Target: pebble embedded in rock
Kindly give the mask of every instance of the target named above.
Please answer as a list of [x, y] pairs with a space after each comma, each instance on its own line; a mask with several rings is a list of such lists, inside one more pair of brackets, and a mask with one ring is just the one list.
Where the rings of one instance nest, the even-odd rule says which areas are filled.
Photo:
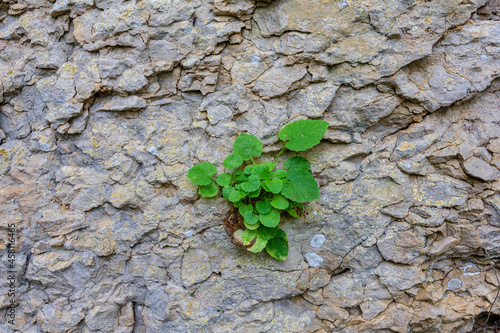
[[462, 285], [462, 281], [460, 279], [456, 278], [453, 278], [448, 281], [447, 286], [449, 290], [455, 290], [460, 289]]
[[310, 244], [313, 248], [314, 247], [318, 248], [322, 246], [325, 240], [325, 236], [322, 234], [317, 234], [311, 239]]
[[156, 147], [155, 146], [151, 146], [148, 150], [148, 152], [154, 155], [156, 155], [158, 152]]
[[307, 262], [311, 267], [316, 268], [321, 267], [323, 264], [323, 258], [317, 254], [313, 252], [314, 253], [306, 253], [304, 256]]

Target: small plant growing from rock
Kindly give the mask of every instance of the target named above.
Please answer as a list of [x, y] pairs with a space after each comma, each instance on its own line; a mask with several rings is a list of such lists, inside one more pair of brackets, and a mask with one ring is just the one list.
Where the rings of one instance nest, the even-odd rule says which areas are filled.
[[225, 158], [222, 166], [231, 171], [220, 174], [216, 179], [217, 168], [212, 163], [202, 162], [189, 169], [188, 176], [191, 181], [200, 186], [198, 190], [199, 194], [205, 197], [213, 197], [217, 195], [222, 187], [222, 195], [231, 202], [231, 208], [224, 219], [224, 228], [235, 244], [255, 253], [266, 250], [269, 255], [278, 260], [285, 260], [288, 254], [288, 242], [286, 233], [278, 227], [282, 214], [286, 213], [293, 217], [299, 216], [303, 209], [303, 203], [319, 199], [319, 189], [318, 184], [312, 175], [309, 161], [303, 157], [297, 156], [290, 157], [283, 164], [284, 169], [275, 170], [278, 159], [286, 149], [293, 151], [304, 151], [313, 147], [319, 143], [327, 129], [329, 123], [319, 120], [298, 120], [283, 127], [279, 133], [279, 139], [287, 142], [274, 161], [267, 161], [257, 164], [254, 159], [262, 154], [263, 146], [261, 142], [257, 137], [242, 132], [236, 139], [233, 145], [233, 153]]

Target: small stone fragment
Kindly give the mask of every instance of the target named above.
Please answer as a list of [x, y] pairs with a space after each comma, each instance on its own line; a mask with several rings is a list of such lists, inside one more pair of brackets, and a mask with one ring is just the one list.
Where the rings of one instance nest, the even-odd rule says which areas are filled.
[[460, 289], [462, 285], [462, 281], [460, 279], [456, 278], [453, 278], [448, 281], [447, 286], [449, 290], [455, 290]]
[[473, 156], [465, 161], [463, 164], [464, 169], [466, 173], [474, 177], [481, 179], [485, 181], [491, 181], [496, 179], [499, 175], [499, 170], [489, 164], [481, 159]]
[[315, 253], [306, 253], [304, 256], [309, 266], [316, 268], [322, 266], [323, 262], [323, 258], [317, 254]]
[[101, 107], [100, 111], [128, 111], [142, 109], [146, 107], [146, 101], [142, 98], [135, 96], [125, 97], [117, 96], [113, 96], [109, 102], [105, 103], [103, 107]]
[[322, 234], [317, 234], [311, 239], [310, 244], [313, 248], [314, 247], [318, 248], [322, 246], [325, 240], [325, 236]]

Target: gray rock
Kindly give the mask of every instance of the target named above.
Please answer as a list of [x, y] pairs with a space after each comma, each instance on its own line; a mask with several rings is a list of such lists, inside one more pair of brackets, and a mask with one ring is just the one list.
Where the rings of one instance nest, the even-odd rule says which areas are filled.
[[465, 171], [465, 172], [472, 176], [483, 180], [484, 181], [491, 181], [497, 179], [499, 176], [499, 170], [489, 164], [483, 160], [476, 157], [471, 157], [462, 163]]
[[448, 73], [445, 68], [438, 66], [434, 66], [433, 70], [433, 74], [429, 80], [429, 84], [438, 102], [442, 106], [448, 106], [457, 101], [466, 97], [471, 87], [470, 82], [463, 78], [457, 75]]
[[[437, 330], [448, 332], [471, 329], [470, 316], [489, 311], [497, 283], [485, 258], [485, 249], [493, 261], [500, 257], [499, 151], [500, 27], [497, 7], [492, 0], [409, 0], [333, 1], [173, 0], [163, 1], [67, 0], [13, 2], [3, 9], [0, 37], [0, 235], [7, 240], [9, 225], [15, 225], [16, 253], [15, 266], [20, 296], [15, 330], [21, 332], [338, 332]], [[220, 194], [213, 198], [202, 198], [186, 173], [196, 163], [211, 162], [223, 173], [222, 163], [239, 132], [254, 134], [265, 144], [257, 163], [273, 159], [281, 148], [277, 133], [286, 123], [303, 117], [329, 121], [329, 128], [320, 145], [299, 154], [312, 162], [312, 173], [320, 186], [320, 199], [304, 205], [304, 214], [294, 219], [283, 213], [281, 227], [288, 234], [289, 256], [284, 262], [274, 260], [264, 251], [256, 255], [233, 245], [221, 226], [230, 204]], [[0, 293], [0, 308], [8, 304], [7, 292]], [[2, 321], [0, 331], [14, 331]]]
[[43, 212], [39, 222], [45, 232], [46, 232], [52, 237], [61, 236], [86, 227], [88, 226], [84, 213], [76, 211], [75, 212], [69, 211], [52, 210], [48, 210]]
[[282, 95], [289, 91], [293, 83], [303, 78], [308, 73], [304, 65], [295, 65], [293, 66], [276, 66], [267, 71], [262, 75], [259, 78], [255, 83], [253, 90], [253, 92], [266, 99]]
[[141, 98], [136, 96], [124, 97], [118, 96], [114, 96], [99, 109], [102, 111], [130, 111], [135, 110], [142, 109], [146, 107], [146, 101]]
[[424, 275], [418, 267], [412, 266], [398, 265], [390, 263], [383, 263], [374, 271], [380, 278], [381, 283], [385, 286], [391, 291], [399, 291], [406, 290], [424, 281]]
[[147, 78], [143, 75], [137, 71], [133, 70], [126, 70], [120, 78], [118, 83], [118, 87], [125, 92], [130, 93], [138, 92], [142, 89], [147, 86], [148, 82]]
[[56, 107], [49, 107], [49, 111], [45, 118], [51, 125], [56, 127], [66, 122], [70, 119], [77, 116], [82, 112], [83, 104], [81, 103], [66, 103]]

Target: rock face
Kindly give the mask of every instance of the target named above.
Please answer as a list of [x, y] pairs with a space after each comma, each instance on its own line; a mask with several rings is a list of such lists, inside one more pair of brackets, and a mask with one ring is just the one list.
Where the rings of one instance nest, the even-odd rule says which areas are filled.
[[[477, 316], [490, 309], [500, 316], [500, 301], [492, 306], [499, 286], [493, 267], [500, 268], [500, 7], [496, 0], [226, 0], [58, 1], [28, 0], [2, 3], [0, 14], [0, 253], [3, 267], [8, 265], [9, 225], [15, 224], [16, 319], [13, 325], [0, 315], [0, 332], [410, 332], [469, 332]], [[230, 205], [225, 199], [203, 199], [187, 178], [187, 170], [198, 162], [213, 162], [220, 170], [235, 137], [243, 131], [257, 136], [267, 145], [263, 159], [273, 159], [279, 128], [301, 117], [322, 119], [331, 123], [322, 143], [307, 153], [320, 186], [320, 199], [307, 205], [304, 216], [286, 221], [283, 226], [289, 236], [290, 252], [286, 262], [276, 262], [263, 253], [257, 256], [233, 246], [221, 226]], [[3, 286], [0, 307], [5, 312], [11, 299]]]

